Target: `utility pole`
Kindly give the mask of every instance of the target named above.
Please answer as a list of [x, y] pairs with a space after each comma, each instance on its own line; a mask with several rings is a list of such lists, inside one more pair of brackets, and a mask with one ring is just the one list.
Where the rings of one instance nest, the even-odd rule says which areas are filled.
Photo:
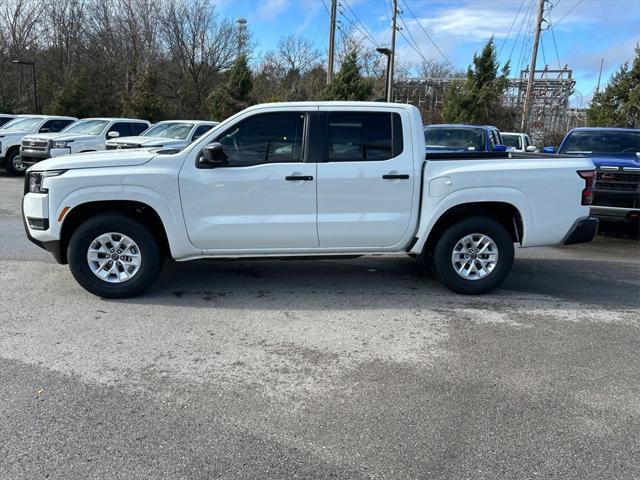
[[534, 81], [538, 49], [540, 36], [544, 13], [544, 5], [547, 0], [539, 0], [534, 41], [532, 50], [531, 61], [529, 67], [529, 74], [525, 96], [521, 124], [521, 132], [525, 132], [525, 129], [528, 125], [529, 112], [531, 108]]
[[337, 4], [337, 0], [332, 0], [331, 9], [330, 20], [329, 45], [328, 59], [327, 78], [327, 84], [329, 84], [333, 77], [335, 42], [336, 20]]
[[601, 80], [601, 76], [603, 67], [604, 58], [602, 58], [599, 72], [598, 80], [597, 84], [596, 93], [599, 93], [600, 84]]
[[394, 97], [393, 94], [393, 79], [396, 43], [397, 19], [398, 9], [397, 0], [393, 0], [393, 12], [392, 25], [391, 48], [391, 54], [388, 59], [387, 72], [387, 78], [386, 80], [387, 88], [385, 89], [387, 93], [387, 102], [392, 102]]

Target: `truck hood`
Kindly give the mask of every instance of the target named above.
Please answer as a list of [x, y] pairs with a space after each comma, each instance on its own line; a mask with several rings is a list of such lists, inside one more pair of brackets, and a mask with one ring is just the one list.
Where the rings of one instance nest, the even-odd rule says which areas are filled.
[[141, 150], [133, 150], [129, 151], [112, 151], [90, 152], [51, 158], [37, 163], [28, 170], [31, 171], [64, 170], [73, 169], [88, 168], [111, 167], [134, 166], [140, 165], [145, 163], [152, 159], [156, 154], [152, 152]]
[[23, 137], [28, 134], [28, 132], [20, 131], [13, 131], [9, 130], [5, 131], [0, 130], [0, 141], [4, 138], [19, 138]]
[[608, 166], [615, 167], [640, 168], [640, 159], [637, 155], [633, 154], [591, 154], [593, 155], [588, 155], [591, 159], [596, 167]]
[[74, 141], [83, 140], [94, 140], [98, 135], [87, 135], [71, 134], [67, 134], [60, 132], [55, 133], [51, 132], [52, 133], [43, 133], [35, 135], [31, 135], [24, 139], [33, 140], [40, 140], [40, 141], [53, 139], [61, 141], [74, 140]]
[[182, 146], [187, 144], [187, 140], [175, 139], [162, 137], [144, 136], [130, 136], [128, 137], [122, 137], [115, 139], [108, 140], [106, 144], [115, 146], [120, 145], [135, 144], [144, 147]]

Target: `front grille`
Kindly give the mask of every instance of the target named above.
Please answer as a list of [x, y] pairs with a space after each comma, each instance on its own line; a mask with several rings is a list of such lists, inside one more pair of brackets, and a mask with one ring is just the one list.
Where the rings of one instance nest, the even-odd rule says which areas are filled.
[[625, 172], [621, 170], [615, 171], [608, 170], [604, 171], [599, 170], [596, 175], [595, 190], [601, 190], [627, 192], [640, 192], [640, 172], [637, 173]]
[[22, 147], [28, 148], [28, 149], [36, 151], [47, 151], [48, 145], [49, 145], [48, 141], [39, 141], [27, 140], [23, 140], [21, 143]]
[[106, 148], [108, 150], [115, 150], [128, 149], [139, 148], [142, 146], [138, 144], [119, 144], [117, 145], [107, 145]]

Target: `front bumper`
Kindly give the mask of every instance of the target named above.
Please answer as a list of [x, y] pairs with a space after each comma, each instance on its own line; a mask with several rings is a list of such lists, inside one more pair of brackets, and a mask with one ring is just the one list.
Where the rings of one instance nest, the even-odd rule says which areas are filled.
[[565, 237], [562, 242], [563, 245], [570, 245], [590, 242], [597, 235], [599, 220], [593, 217], [587, 217], [576, 221]]
[[617, 222], [629, 222], [640, 218], [640, 208], [613, 207], [605, 206], [591, 206], [590, 214], [602, 221]]
[[43, 160], [50, 158], [49, 150], [41, 149], [32, 149], [24, 147], [21, 147], [20, 150], [21, 161], [25, 164], [30, 166]]
[[[66, 259], [62, 247], [62, 242], [53, 236], [50, 231], [48, 205], [48, 195], [42, 194], [28, 193], [23, 198], [22, 212], [23, 224], [27, 237], [34, 244], [50, 252], [58, 263], [66, 263]], [[34, 225], [39, 228], [33, 228]]]

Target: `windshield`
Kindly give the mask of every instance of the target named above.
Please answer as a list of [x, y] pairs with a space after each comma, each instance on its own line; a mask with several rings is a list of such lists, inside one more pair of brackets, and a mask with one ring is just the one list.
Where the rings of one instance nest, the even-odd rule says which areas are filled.
[[501, 133], [502, 141], [502, 143], [508, 147], [513, 147], [517, 149], [521, 149], [522, 148], [521, 143], [521, 137], [518, 135]]
[[559, 153], [569, 154], [590, 153], [615, 154], [634, 154], [640, 151], [640, 130], [636, 131], [578, 131], [572, 132], [564, 142]]
[[0, 130], [24, 131], [25, 132], [33, 131], [39, 124], [43, 119], [43, 117], [29, 117], [27, 118], [18, 118], [11, 121], [5, 124]]
[[103, 120], [86, 120], [84, 121], [80, 121], [73, 124], [61, 132], [68, 133], [91, 135], [99, 135], [106, 127], [109, 123], [109, 121]]
[[426, 148], [451, 148], [467, 150], [473, 150], [484, 151], [484, 131], [480, 128], [458, 128], [436, 127], [428, 127], [424, 129], [425, 136]]
[[186, 139], [193, 127], [193, 123], [161, 123], [152, 127], [143, 133], [142, 136], [157, 137], [176, 139]]

